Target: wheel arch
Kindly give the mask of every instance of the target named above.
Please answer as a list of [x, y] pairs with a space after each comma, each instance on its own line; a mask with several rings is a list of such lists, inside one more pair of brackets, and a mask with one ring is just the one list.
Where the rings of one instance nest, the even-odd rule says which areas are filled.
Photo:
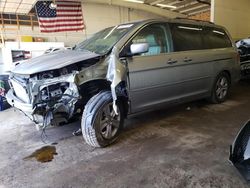
[[126, 119], [127, 116], [129, 111], [129, 98], [128, 93], [127, 86], [125, 81], [121, 81], [116, 87], [117, 100], [121, 103], [124, 111], [124, 115]]
[[226, 73], [228, 75], [230, 84], [231, 84], [231, 72], [228, 70], [225, 70], [221, 71], [218, 75], [222, 73]]
[[[90, 80], [84, 83], [79, 86], [79, 92], [82, 97], [82, 98], [79, 103], [82, 107], [95, 95], [102, 91], [111, 91], [111, 82], [105, 79], [97, 79], [93, 80]], [[129, 110], [128, 99], [128, 93], [125, 81], [121, 81], [116, 87], [116, 89], [117, 101], [121, 103], [124, 110], [124, 114], [126, 118]]]

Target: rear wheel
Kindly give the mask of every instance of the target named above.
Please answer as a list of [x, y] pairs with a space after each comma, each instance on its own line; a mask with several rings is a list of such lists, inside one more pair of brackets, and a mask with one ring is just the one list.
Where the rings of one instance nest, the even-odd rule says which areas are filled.
[[124, 115], [122, 106], [118, 101], [117, 106], [117, 115], [113, 109], [113, 101], [112, 96], [110, 91], [103, 91], [98, 94], [92, 97], [86, 105], [84, 110], [81, 124], [83, 136], [84, 140], [90, 145], [94, 147], [104, 147], [109, 145], [114, 142], [117, 138], [122, 128], [124, 119]]
[[211, 102], [216, 103], [220, 103], [224, 102], [227, 98], [229, 93], [230, 85], [230, 79], [227, 73], [223, 72], [217, 76], [217, 77], [213, 86], [212, 93], [210, 98]]

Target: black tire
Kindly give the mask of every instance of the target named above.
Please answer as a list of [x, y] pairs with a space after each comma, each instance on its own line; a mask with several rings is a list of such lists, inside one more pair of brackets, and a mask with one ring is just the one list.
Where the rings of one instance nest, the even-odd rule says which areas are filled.
[[216, 104], [224, 102], [227, 98], [229, 94], [230, 86], [230, 79], [229, 75], [226, 72], [222, 72], [217, 76], [213, 85], [212, 91], [211, 95], [210, 100], [212, 103]]
[[112, 106], [113, 102], [112, 96], [110, 91], [102, 91], [96, 95], [91, 98], [86, 105], [83, 114], [81, 124], [82, 130], [82, 134], [85, 141], [90, 145], [94, 147], [105, 147], [109, 145], [114, 142], [117, 138], [123, 126], [124, 119], [124, 115], [122, 106], [118, 101], [117, 104], [118, 110], [118, 115], [115, 115], [114, 111]]

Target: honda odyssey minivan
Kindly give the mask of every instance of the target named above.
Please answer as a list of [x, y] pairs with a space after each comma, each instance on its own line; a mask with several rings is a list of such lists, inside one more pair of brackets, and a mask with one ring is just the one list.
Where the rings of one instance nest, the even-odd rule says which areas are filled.
[[81, 124], [83, 137], [88, 144], [95, 147], [104, 147], [115, 141], [123, 127], [124, 118], [129, 115], [162, 107], [186, 102], [204, 98], [208, 98], [212, 103], [220, 103], [225, 101], [230, 91], [230, 86], [238, 81], [240, 76], [239, 57], [235, 45], [226, 29], [213, 23], [183, 19], [166, 19], [164, 20], [149, 20], [123, 24], [107, 28], [95, 34], [90, 38], [77, 45], [71, 50], [59, 51], [31, 59], [24, 63], [17, 66], [11, 73], [9, 79], [11, 88], [7, 94], [7, 99], [10, 104], [23, 112], [43, 130], [47, 127], [66, 123], [75, 116], [82, 116]]

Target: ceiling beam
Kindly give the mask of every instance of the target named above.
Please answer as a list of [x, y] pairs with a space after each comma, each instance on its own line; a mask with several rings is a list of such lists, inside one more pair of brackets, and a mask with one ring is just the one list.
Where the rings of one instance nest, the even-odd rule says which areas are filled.
[[87, 3], [102, 4], [107, 4], [109, 5], [120, 6], [135, 9], [144, 11], [152, 13], [159, 16], [170, 18], [183, 17], [187, 17], [186, 15], [168, 10], [153, 6], [145, 4], [129, 2], [121, 0], [82, 0], [83, 3]]
[[200, 3], [206, 4], [210, 6], [211, 6], [210, 0], [196, 0]]
[[151, 1], [150, 5], [155, 5], [164, 1], [166, 0], [156, 0], [152, 2]]
[[204, 12], [210, 11], [210, 7], [206, 7], [208, 8], [204, 8], [198, 9], [194, 11], [187, 12], [187, 15], [190, 16], [198, 14]]
[[179, 10], [184, 9], [196, 4], [198, 4], [198, 2], [194, 1], [188, 3], [187, 4], [179, 5], [180, 6], [176, 5], [178, 7], [174, 10], [181, 11]]
[[186, 13], [192, 11], [194, 11], [198, 9], [203, 8], [204, 10], [205, 6], [207, 9], [208, 6], [204, 4], [198, 4], [188, 7], [184, 8], [186, 9], [180, 10], [178, 11], [181, 13]]

